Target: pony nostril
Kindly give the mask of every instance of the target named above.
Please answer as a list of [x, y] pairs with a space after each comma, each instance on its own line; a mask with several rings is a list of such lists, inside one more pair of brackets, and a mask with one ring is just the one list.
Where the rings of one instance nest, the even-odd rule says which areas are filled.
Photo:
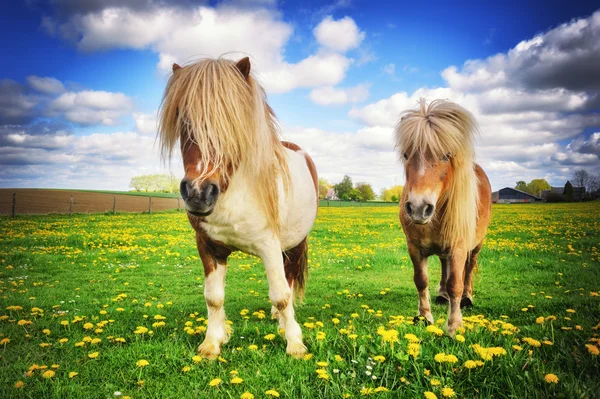
[[212, 199], [216, 198], [219, 194], [219, 187], [215, 184], [210, 184], [207, 188], [207, 197], [208, 199]]
[[425, 218], [427, 218], [431, 217], [434, 211], [435, 207], [431, 204], [427, 204], [425, 207], [423, 214], [424, 219]]
[[184, 201], [187, 201], [190, 196], [190, 192], [192, 191], [192, 187], [190, 185], [187, 180], [182, 180], [180, 184], [180, 192], [181, 196]]
[[412, 204], [410, 202], [406, 202], [405, 205], [405, 210], [408, 216], [412, 216]]

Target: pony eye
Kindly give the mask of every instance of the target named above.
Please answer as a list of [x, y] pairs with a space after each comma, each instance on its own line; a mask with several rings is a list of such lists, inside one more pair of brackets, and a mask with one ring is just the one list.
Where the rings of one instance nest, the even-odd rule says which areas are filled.
[[445, 155], [442, 158], [442, 160], [446, 162], [450, 160], [451, 156], [451, 154], [449, 153]]
[[405, 160], [408, 160], [408, 154], [406, 153], [404, 153], [403, 156]]

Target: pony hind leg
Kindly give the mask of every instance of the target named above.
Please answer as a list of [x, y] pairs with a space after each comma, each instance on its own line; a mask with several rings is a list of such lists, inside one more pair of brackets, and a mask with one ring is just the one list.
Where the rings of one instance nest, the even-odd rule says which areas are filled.
[[418, 247], [408, 242], [408, 250], [414, 269], [414, 282], [419, 295], [419, 315], [425, 318], [429, 323], [433, 324], [434, 320], [431, 311], [430, 298], [428, 286], [428, 272], [427, 257], [422, 255]]
[[[274, 310], [274, 316], [279, 319], [280, 328], [284, 330], [287, 343], [286, 352], [293, 357], [300, 358], [306, 353], [306, 349], [302, 341], [302, 332], [300, 327], [296, 320], [293, 305], [293, 296], [292, 289], [286, 277], [286, 270], [284, 266], [284, 261], [279, 242], [272, 244], [262, 252], [261, 257], [265, 266], [267, 277], [269, 284], [269, 294]], [[294, 286], [298, 280], [293, 280]]]
[[464, 289], [460, 305], [461, 308], [473, 306], [473, 272], [477, 269], [478, 263], [477, 261], [479, 253], [482, 247], [481, 243], [472, 250], [467, 258], [465, 265], [464, 282]]
[[[282, 253], [284, 262], [284, 267], [285, 275], [288, 285], [293, 292], [293, 298], [295, 297], [302, 301], [307, 274], [308, 248], [307, 238], [305, 237], [298, 245]], [[279, 323], [279, 330], [285, 330], [284, 321], [278, 309], [273, 304], [271, 311], [272, 319], [277, 319]]]
[[440, 257], [441, 269], [441, 276], [440, 281], [437, 292], [438, 292], [436, 299], [436, 304], [447, 304], [449, 301], [449, 297], [446, 286], [447, 284], [447, 279], [448, 275], [447, 266], [448, 262], [446, 257]]

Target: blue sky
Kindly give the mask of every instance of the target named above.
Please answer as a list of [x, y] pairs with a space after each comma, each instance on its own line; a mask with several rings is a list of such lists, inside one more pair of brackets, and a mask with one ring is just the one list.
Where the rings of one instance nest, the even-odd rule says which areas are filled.
[[421, 4], [353, 0], [282, 2], [268, 0], [212, 2], [142, 0], [122, 1], [32, 0], [5, 4], [0, 19], [0, 160], [0, 187], [46, 187], [126, 189], [132, 176], [163, 171], [183, 174], [177, 160], [163, 166], [154, 149], [155, 116], [172, 61], [186, 63], [203, 54], [214, 56], [233, 51], [232, 58], [251, 55], [255, 71], [267, 89], [269, 101], [279, 117], [285, 137], [301, 144], [315, 159], [320, 175], [335, 184], [347, 173], [356, 181], [370, 181], [376, 190], [403, 182], [402, 172], [394, 157], [391, 132], [400, 112], [415, 105], [420, 96], [450, 98], [473, 111], [483, 127], [477, 155], [496, 190], [517, 181], [545, 178], [555, 185], [563, 185], [575, 169], [584, 168], [594, 173], [600, 172], [600, 16], [590, 2], [429, 2]]

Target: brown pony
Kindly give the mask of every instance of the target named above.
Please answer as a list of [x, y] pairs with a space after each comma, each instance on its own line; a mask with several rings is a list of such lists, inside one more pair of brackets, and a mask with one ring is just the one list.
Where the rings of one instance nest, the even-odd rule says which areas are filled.
[[280, 329], [284, 329], [287, 342], [287, 354], [301, 358], [305, 353], [300, 326], [295, 320], [292, 291], [301, 296], [304, 288], [308, 248], [306, 238], [315, 220], [318, 202], [318, 182], [315, 167], [310, 157], [295, 144], [280, 141], [276, 119], [266, 100], [264, 91], [252, 76], [250, 62], [247, 57], [236, 63], [225, 59], [205, 59], [182, 68], [176, 63], [164, 94], [161, 110], [159, 136], [164, 156], [169, 157], [178, 142], [181, 149], [185, 173], [180, 188], [189, 221], [196, 233], [196, 243], [204, 268], [204, 295], [208, 311], [207, 335], [197, 351], [202, 356], [214, 360], [220, 353], [222, 344], [228, 341], [230, 333], [224, 312], [225, 278], [228, 257], [232, 251], [238, 250], [261, 257], [266, 270], [273, 316], [278, 319]]
[[486, 234], [491, 214], [491, 189], [489, 181], [483, 169], [474, 162], [474, 141], [477, 130], [476, 122], [472, 114], [462, 107], [449, 101], [435, 100], [428, 105], [421, 98], [418, 110], [409, 110], [404, 112], [395, 130], [396, 148], [404, 166], [406, 181], [400, 202], [399, 218], [406, 236], [408, 251], [414, 267], [414, 281], [419, 294], [419, 315], [424, 317], [428, 322], [433, 323], [428, 286], [427, 260], [429, 256], [436, 255], [440, 258], [442, 275], [438, 291], [438, 302], [450, 302], [447, 330], [451, 336], [462, 324], [461, 308], [473, 304], [473, 270], [477, 268], [477, 258]]

